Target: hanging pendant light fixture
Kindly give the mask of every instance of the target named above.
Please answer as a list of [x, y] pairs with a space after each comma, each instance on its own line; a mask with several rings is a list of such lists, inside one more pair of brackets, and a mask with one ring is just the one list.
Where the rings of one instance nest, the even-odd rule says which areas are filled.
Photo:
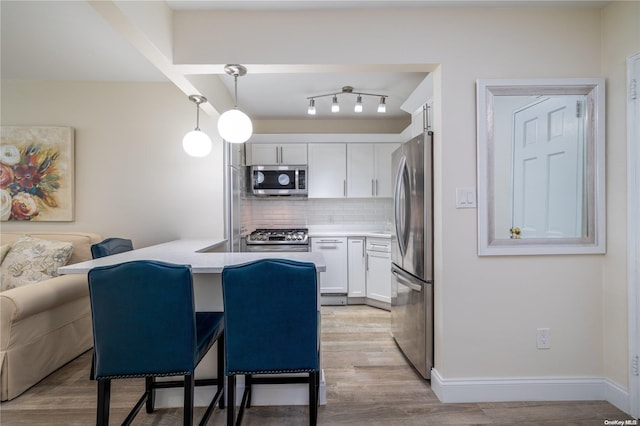
[[187, 98], [196, 104], [197, 110], [197, 117], [196, 128], [185, 135], [183, 139], [183, 148], [187, 154], [196, 157], [203, 157], [209, 154], [212, 149], [212, 142], [208, 135], [201, 131], [199, 127], [199, 112], [201, 103], [207, 102], [207, 100], [204, 96], [198, 95], [191, 95]]
[[218, 120], [218, 132], [223, 139], [231, 143], [244, 143], [251, 137], [253, 130], [252, 122], [246, 114], [238, 109], [237, 104], [237, 78], [246, 74], [247, 70], [244, 66], [236, 64], [227, 64], [224, 69], [227, 74], [234, 77], [235, 95], [235, 104], [234, 108], [223, 113]]

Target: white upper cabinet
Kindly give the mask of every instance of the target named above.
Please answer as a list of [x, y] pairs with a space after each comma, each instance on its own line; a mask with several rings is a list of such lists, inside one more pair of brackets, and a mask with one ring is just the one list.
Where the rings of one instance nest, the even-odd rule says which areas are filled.
[[250, 144], [250, 157], [248, 163], [251, 165], [307, 165], [307, 144], [300, 143], [300, 144], [290, 143], [292, 144]]
[[379, 143], [373, 144], [365, 143], [359, 144], [355, 143], [347, 145], [347, 196], [355, 198], [372, 197], [392, 197], [392, 182], [391, 157], [393, 152], [401, 145], [396, 143]]
[[347, 149], [347, 193], [349, 197], [371, 197], [375, 196], [375, 177], [374, 166], [375, 152], [373, 144], [348, 144]]
[[380, 197], [393, 198], [393, 183], [392, 156], [393, 152], [400, 147], [400, 143], [385, 143], [381, 144], [375, 144], [375, 163], [376, 197]]
[[346, 144], [338, 143], [319, 143], [315, 144], [308, 144], [308, 198], [344, 198], [346, 195]]

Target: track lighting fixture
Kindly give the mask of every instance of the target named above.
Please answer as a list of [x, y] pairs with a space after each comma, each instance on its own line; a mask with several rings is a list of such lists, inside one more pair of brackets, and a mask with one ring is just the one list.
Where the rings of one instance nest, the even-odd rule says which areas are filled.
[[380, 101], [377, 110], [378, 113], [386, 113], [386, 101], [387, 95], [376, 94], [359, 92], [355, 92], [351, 86], [344, 86], [340, 92], [328, 93], [315, 96], [307, 97], [309, 101], [309, 105], [307, 113], [310, 115], [316, 115], [315, 99], [330, 96], [332, 97], [331, 112], [335, 113], [340, 111], [340, 106], [338, 102], [338, 95], [348, 94], [357, 95], [356, 102], [354, 108], [354, 112], [359, 113], [363, 112], [363, 105], [362, 96], [368, 96], [379, 97]]
[[253, 130], [251, 119], [245, 113], [238, 109], [237, 102], [237, 78], [246, 74], [248, 70], [244, 66], [237, 64], [227, 64], [224, 69], [227, 74], [234, 77], [235, 97], [235, 104], [234, 108], [223, 113], [218, 120], [218, 132], [223, 139], [231, 143], [244, 143], [251, 137]]
[[196, 104], [197, 112], [196, 126], [194, 130], [187, 133], [183, 139], [183, 148], [187, 154], [196, 157], [203, 157], [209, 154], [212, 148], [212, 142], [208, 135], [201, 131], [199, 127], [199, 116], [200, 104], [208, 101], [205, 96], [198, 95], [190, 95], [188, 99]]

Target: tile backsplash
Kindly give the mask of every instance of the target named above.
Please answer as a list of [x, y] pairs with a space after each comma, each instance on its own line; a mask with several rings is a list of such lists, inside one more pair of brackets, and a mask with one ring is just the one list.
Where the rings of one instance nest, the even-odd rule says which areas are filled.
[[257, 228], [272, 228], [307, 227], [317, 225], [324, 225], [375, 224], [381, 226], [389, 226], [392, 219], [392, 199], [387, 198], [375, 199], [319, 199], [297, 198], [250, 198], [242, 199], [242, 216], [243, 228], [249, 230]]

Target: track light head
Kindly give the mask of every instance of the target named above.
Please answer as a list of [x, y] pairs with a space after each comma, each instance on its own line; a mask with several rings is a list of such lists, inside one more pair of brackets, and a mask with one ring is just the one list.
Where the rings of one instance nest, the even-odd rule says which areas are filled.
[[377, 111], [379, 113], [385, 113], [386, 111], [386, 96], [385, 98], [384, 96], [380, 98], [380, 102], [378, 106]]

